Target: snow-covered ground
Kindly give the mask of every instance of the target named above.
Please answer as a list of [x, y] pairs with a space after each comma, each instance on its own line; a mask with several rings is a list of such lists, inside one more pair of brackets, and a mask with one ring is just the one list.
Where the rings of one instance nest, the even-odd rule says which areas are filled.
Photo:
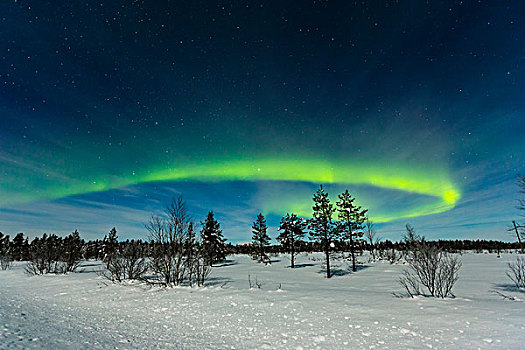
[[[517, 349], [525, 347], [525, 302], [506, 300], [491, 291], [495, 290], [525, 300], [525, 294], [512, 288], [505, 274], [507, 262], [514, 259], [516, 255], [463, 254], [460, 280], [454, 289], [457, 298], [445, 300], [421, 297], [415, 299], [394, 297], [391, 292], [402, 292], [397, 280], [404, 266], [380, 262], [366, 264], [356, 273], [342, 273], [327, 280], [321, 270], [320, 254], [302, 255], [297, 260], [298, 268], [290, 270], [288, 256], [278, 256], [270, 266], [256, 263], [246, 256], [234, 256], [222, 266], [214, 268], [207, 288], [160, 288], [141, 285], [120, 285], [110, 283], [95, 272], [102, 267], [98, 262], [87, 262], [79, 269], [85, 272], [66, 275], [27, 276], [23, 264], [18, 264], [10, 271], [0, 271], [0, 348], [91, 349], [310, 349], [406, 349], [410, 348], [459, 349], [494, 348]], [[262, 283], [261, 288], [249, 289], [248, 276]], [[343, 262], [340, 272], [347, 268]]]

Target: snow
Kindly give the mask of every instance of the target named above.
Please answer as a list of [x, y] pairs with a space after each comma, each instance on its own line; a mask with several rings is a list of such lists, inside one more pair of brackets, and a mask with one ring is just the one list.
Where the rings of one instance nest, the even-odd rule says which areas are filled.
[[[455, 291], [457, 298], [444, 300], [423, 297], [411, 298], [395, 298], [391, 292], [402, 293], [396, 279], [405, 266], [380, 262], [366, 263], [355, 273], [349, 273], [346, 262], [332, 262], [336, 276], [326, 280], [322, 266], [322, 254], [299, 254], [296, 263], [298, 268], [290, 269], [287, 255], [274, 257], [271, 265], [260, 264], [243, 255], [234, 256], [221, 266], [214, 267], [207, 288], [166, 288], [150, 287], [140, 283], [112, 284], [95, 272], [103, 266], [97, 262], [86, 262], [82, 268], [83, 272], [66, 275], [28, 276], [23, 272], [24, 263], [17, 263], [12, 270], [0, 271], [0, 348], [93, 349], [142, 349], [146, 348], [171, 349], [330, 349], [353, 348], [366, 349], [445, 348], [518, 349], [525, 343], [525, 303], [504, 299], [491, 291], [496, 290], [506, 295], [523, 298], [523, 294], [513, 288], [505, 274], [507, 262], [514, 260], [516, 255], [504, 254], [498, 259], [495, 254], [468, 254], [462, 256], [463, 267]], [[261, 288], [248, 288], [248, 275], [262, 283]]]

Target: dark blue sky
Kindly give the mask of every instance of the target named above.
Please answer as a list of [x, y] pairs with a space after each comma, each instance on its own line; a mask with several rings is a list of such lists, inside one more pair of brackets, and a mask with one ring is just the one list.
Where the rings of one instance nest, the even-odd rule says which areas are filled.
[[66, 233], [78, 229], [85, 238], [101, 237], [114, 225], [122, 238], [138, 238], [146, 235], [142, 225], [151, 212], [159, 212], [173, 195], [184, 195], [197, 222], [212, 208], [221, 221], [227, 238], [242, 242], [250, 238], [250, 225], [259, 210], [268, 215], [270, 225], [276, 226], [280, 215], [293, 210], [307, 216], [312, 193], [323, 182], [334, 196], [348, 186], [376, 222], [383, 238], [398, 239], [405, 223], [411, 222], [430, 238], [484, 238], [513, 239], [505, 234], [506, 223], [517, 217], [515, 175], [525, 172], [525, 98], [525, 23], [520, 15], [525, 12], [525, 5], [515, 1], [445, 2], [397, 1], [354, 2], [344, 1], [316, 1], [224, 2], [210, 1], [172, 2], [117, 1], [89, 2], [4, 1], [0, 5], [0, 230], [11, 235], [21, 230], [32, 236], [46, 232]]

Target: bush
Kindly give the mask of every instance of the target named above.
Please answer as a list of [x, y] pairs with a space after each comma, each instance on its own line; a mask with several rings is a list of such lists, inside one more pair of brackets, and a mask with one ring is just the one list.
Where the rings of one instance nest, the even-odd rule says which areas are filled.
[[140, 246], [135, 244], [129, 244], [123, 249], [122, 253], [113, 255], [112, 259], [108, 261], [107, 270], [102, 273], [102, 276], [114, 282], [121, 282], [124, 280], [142, 280], [149, 269], [149, 265], [147, 261], [143, 256], [142, 250]]
[[44, 234], [41, 238], [36, 238], [31, 242], [30, 249], [30, 255], [28, 263], [26, 267], [26, 272], [32, 275], [40, 275], [50, 273], [63, 273], [74, 272], [80, 264], [82, 253], [83, 240], [82, 242], [77, 231], [63, 239], [53, 234], [51, 235]]
[[423, 294], [421, 291], [421, 285], [429, 296], [442, 298], [451, 297], [455, 297], [451, 290], [457, 281], [459, 276], [458, 272], [461, 267], [461, 263], [458, 258], [449, 254], [434, 246], [431, 246], [423, 241], [412, 247], [407, 259], [410, 269], [403, 271], [403, 275], [399, 278], [400, 283], [411, 297]]
[[509, 271], [506, 272], [507, 275], [513, 282], [518, 288], [525, 288], [525, 258], [519, 257], [518, 256], [515, 263], [508, 263]]
[[393, 248], [392, 249], [388, 249], [384, 250], [382, 249], [378, 251], [379, 256], [381, 260], [386, 260], [391, 264], [399, 263], [402, 257], [402, 254], [397, 251]]
[[6, 270], [12, 267], [12, 259], [10, 255], [9, 254], [5, 254], [0, 256], [0, 269], [2, 270]]
[[[209, 265], [204, 257], [202, 257], [194, 260], [194, 267], [195, 273], [194, 277], [195, 281], [199, 287], [204, 286], [206, 280], [209, 276], [211, 272], [211, 266]], [[190, 278], [190, 280], [190, 285], [192, 282]]]

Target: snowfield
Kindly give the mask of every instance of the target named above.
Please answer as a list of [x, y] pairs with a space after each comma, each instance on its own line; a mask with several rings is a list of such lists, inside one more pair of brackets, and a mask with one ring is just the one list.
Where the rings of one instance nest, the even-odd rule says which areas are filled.
[[[514, 288], [505, 274], [507, 262], [515, 260], [516, 254], [505, 255], [467, 253], [461, 257], [463, 264], [455, 290], [456, 299], [413, 298], [396, 298], [392, 293], [403, 293], [397, 281], [404, 266], [383, 262], [365, 263], [357, 273], [347, 273], [347, 263], [334, 263], [338, 274], [327, 280], [322, 272], [322, 254], [300, 254], [297, 259], [298, 269], [289, 269], [289, 256], [275, 257], [271, 265], [258, 264], [245, 255], [231, 256], [222, 266], [214, 267], [206, 288], [158, 288], [138, 283], [125, 285], [113, 284], [96, 273], [103, 265], [93, 261], [85, 262], [77, 273], [66, 275], [29, 276], [24, 273], [24, 263], [17, 264], [9, 271], [0, 271], [0, 348], [89, 349], [422, 349], [519, 349], [525, 347], [525, 302], [504, 299], [492, 291], [525, 300], [525, 294]], [[261, 288], [249, 289], [248, 276], [261, 283]]]

